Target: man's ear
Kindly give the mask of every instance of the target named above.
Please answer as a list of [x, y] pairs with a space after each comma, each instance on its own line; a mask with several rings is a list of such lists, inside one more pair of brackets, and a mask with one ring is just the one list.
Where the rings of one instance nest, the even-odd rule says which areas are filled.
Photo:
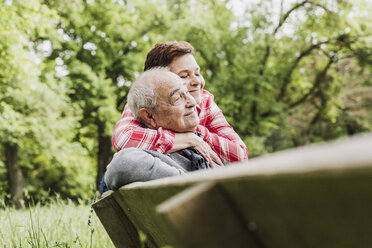
[[153, 116], [153, 111], [150, 110], [145, 108], [141, 108], [139, 111], [139, 116], [144, 124], [148, 127], [154, 129], [158, 128], [157, 127], [156, 122]]

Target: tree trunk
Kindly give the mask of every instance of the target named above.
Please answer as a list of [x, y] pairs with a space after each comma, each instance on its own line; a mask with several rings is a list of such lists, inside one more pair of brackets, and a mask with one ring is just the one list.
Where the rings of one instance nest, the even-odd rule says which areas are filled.
[[18, 146], [15, 144], [5, 143], [4, 146], [6, 169], [7, 167], [7, 175], [9, 186], [12, 204], [17, 208], [15, 209], [20, 209], [24, 207], [23, 188], [23, 175], [20, 167], [18, 161]]
[[98, 146], [97, 167], [96, 187], [99, 191], [100, 182], [106, 169], [106, 167], [110, 161], [112, 157], [111, 142], [111, 137], [106, 135], [105, 134], [105, 124], [102, 122], [98, 120], [97, 122], [98, 128]]

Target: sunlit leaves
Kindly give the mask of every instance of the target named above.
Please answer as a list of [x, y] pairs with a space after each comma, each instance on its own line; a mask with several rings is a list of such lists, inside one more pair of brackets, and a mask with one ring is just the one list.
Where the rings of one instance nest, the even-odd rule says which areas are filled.
[[[38, 1], [14, 1], [8, 5], [1, 4], [0, 13], [0, 70], [0, 144], [17, 144], [18, 150], [19, 162], [25, 172], [27, 192], [33, 195], [42, 188], [47, 189], [57, 182], [64, 183], [67, 174], [72, 174], [73, 167], [84, 161], [87, 164], [91, 163], [80, 144], [73, 141], [75, 129], [81, 114], [76, 105], [72, 104], [67, 94], [69, 90], [64, 81], [58, 82], [54, 74], [54, 63], [46, 65], [45, 56], [49, 56], [51, 48], [49, 44], [56, 38], [55, 26], [58, 21], [58, 14]], [[47, 185], [43, 183], [41, 170], [48, 173], [51, 184]], [[77, 182], [75, 186], [87, 190], [87, 181], [83, 182], [75, 181], [75, 178], [69, 178], [73, 182]], [[31, 181], [41, 180], [39, 186]], [[73, 196], [65, 188], [64, 193]]]

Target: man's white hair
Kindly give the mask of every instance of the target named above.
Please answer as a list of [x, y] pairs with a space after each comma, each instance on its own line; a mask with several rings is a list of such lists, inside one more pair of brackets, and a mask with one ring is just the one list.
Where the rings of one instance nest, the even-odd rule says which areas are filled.
[[158, 76], [165, 72], [170, 72], [169, 67], [156, 67], [146, 71], [139, 76], [132, 85], [128, 94], [127, 98], [127, 102], [132, 112], [137, 120], [141, 123], [143, 123], [139, 115], [139, 110], [142, 108], [146, 108], [155, 111], [157, 110], [157, 93], [155, 90], [155, 85], [162, 77]]

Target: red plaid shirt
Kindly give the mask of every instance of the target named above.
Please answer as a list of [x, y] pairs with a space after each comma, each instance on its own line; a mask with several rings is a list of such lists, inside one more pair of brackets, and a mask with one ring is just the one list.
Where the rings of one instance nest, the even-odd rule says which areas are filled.
[[[225, 164], [233, 162], [248, 160], [248, 151], [244, 143], [238, 135], [228, 123], [225, 118], [222, 112], [214, 101], [214, 96], [206, 90], [203, 90], [201, 103], [196, 107], [200, 121], [197, 130], [201, 135], [202, 139], [209, 144]], [[117, 123], [114, 129], [112, 140], [113, 147], [118, 151], [125, 148], [134, 147], [151, 150], [156, 150], [164, 154], [173, 147], [175, 136], [174, 132], [160, 128], [156, 130], [142, 127], [132, 114], [128, 105], [126, 105], [121, 118]]]

